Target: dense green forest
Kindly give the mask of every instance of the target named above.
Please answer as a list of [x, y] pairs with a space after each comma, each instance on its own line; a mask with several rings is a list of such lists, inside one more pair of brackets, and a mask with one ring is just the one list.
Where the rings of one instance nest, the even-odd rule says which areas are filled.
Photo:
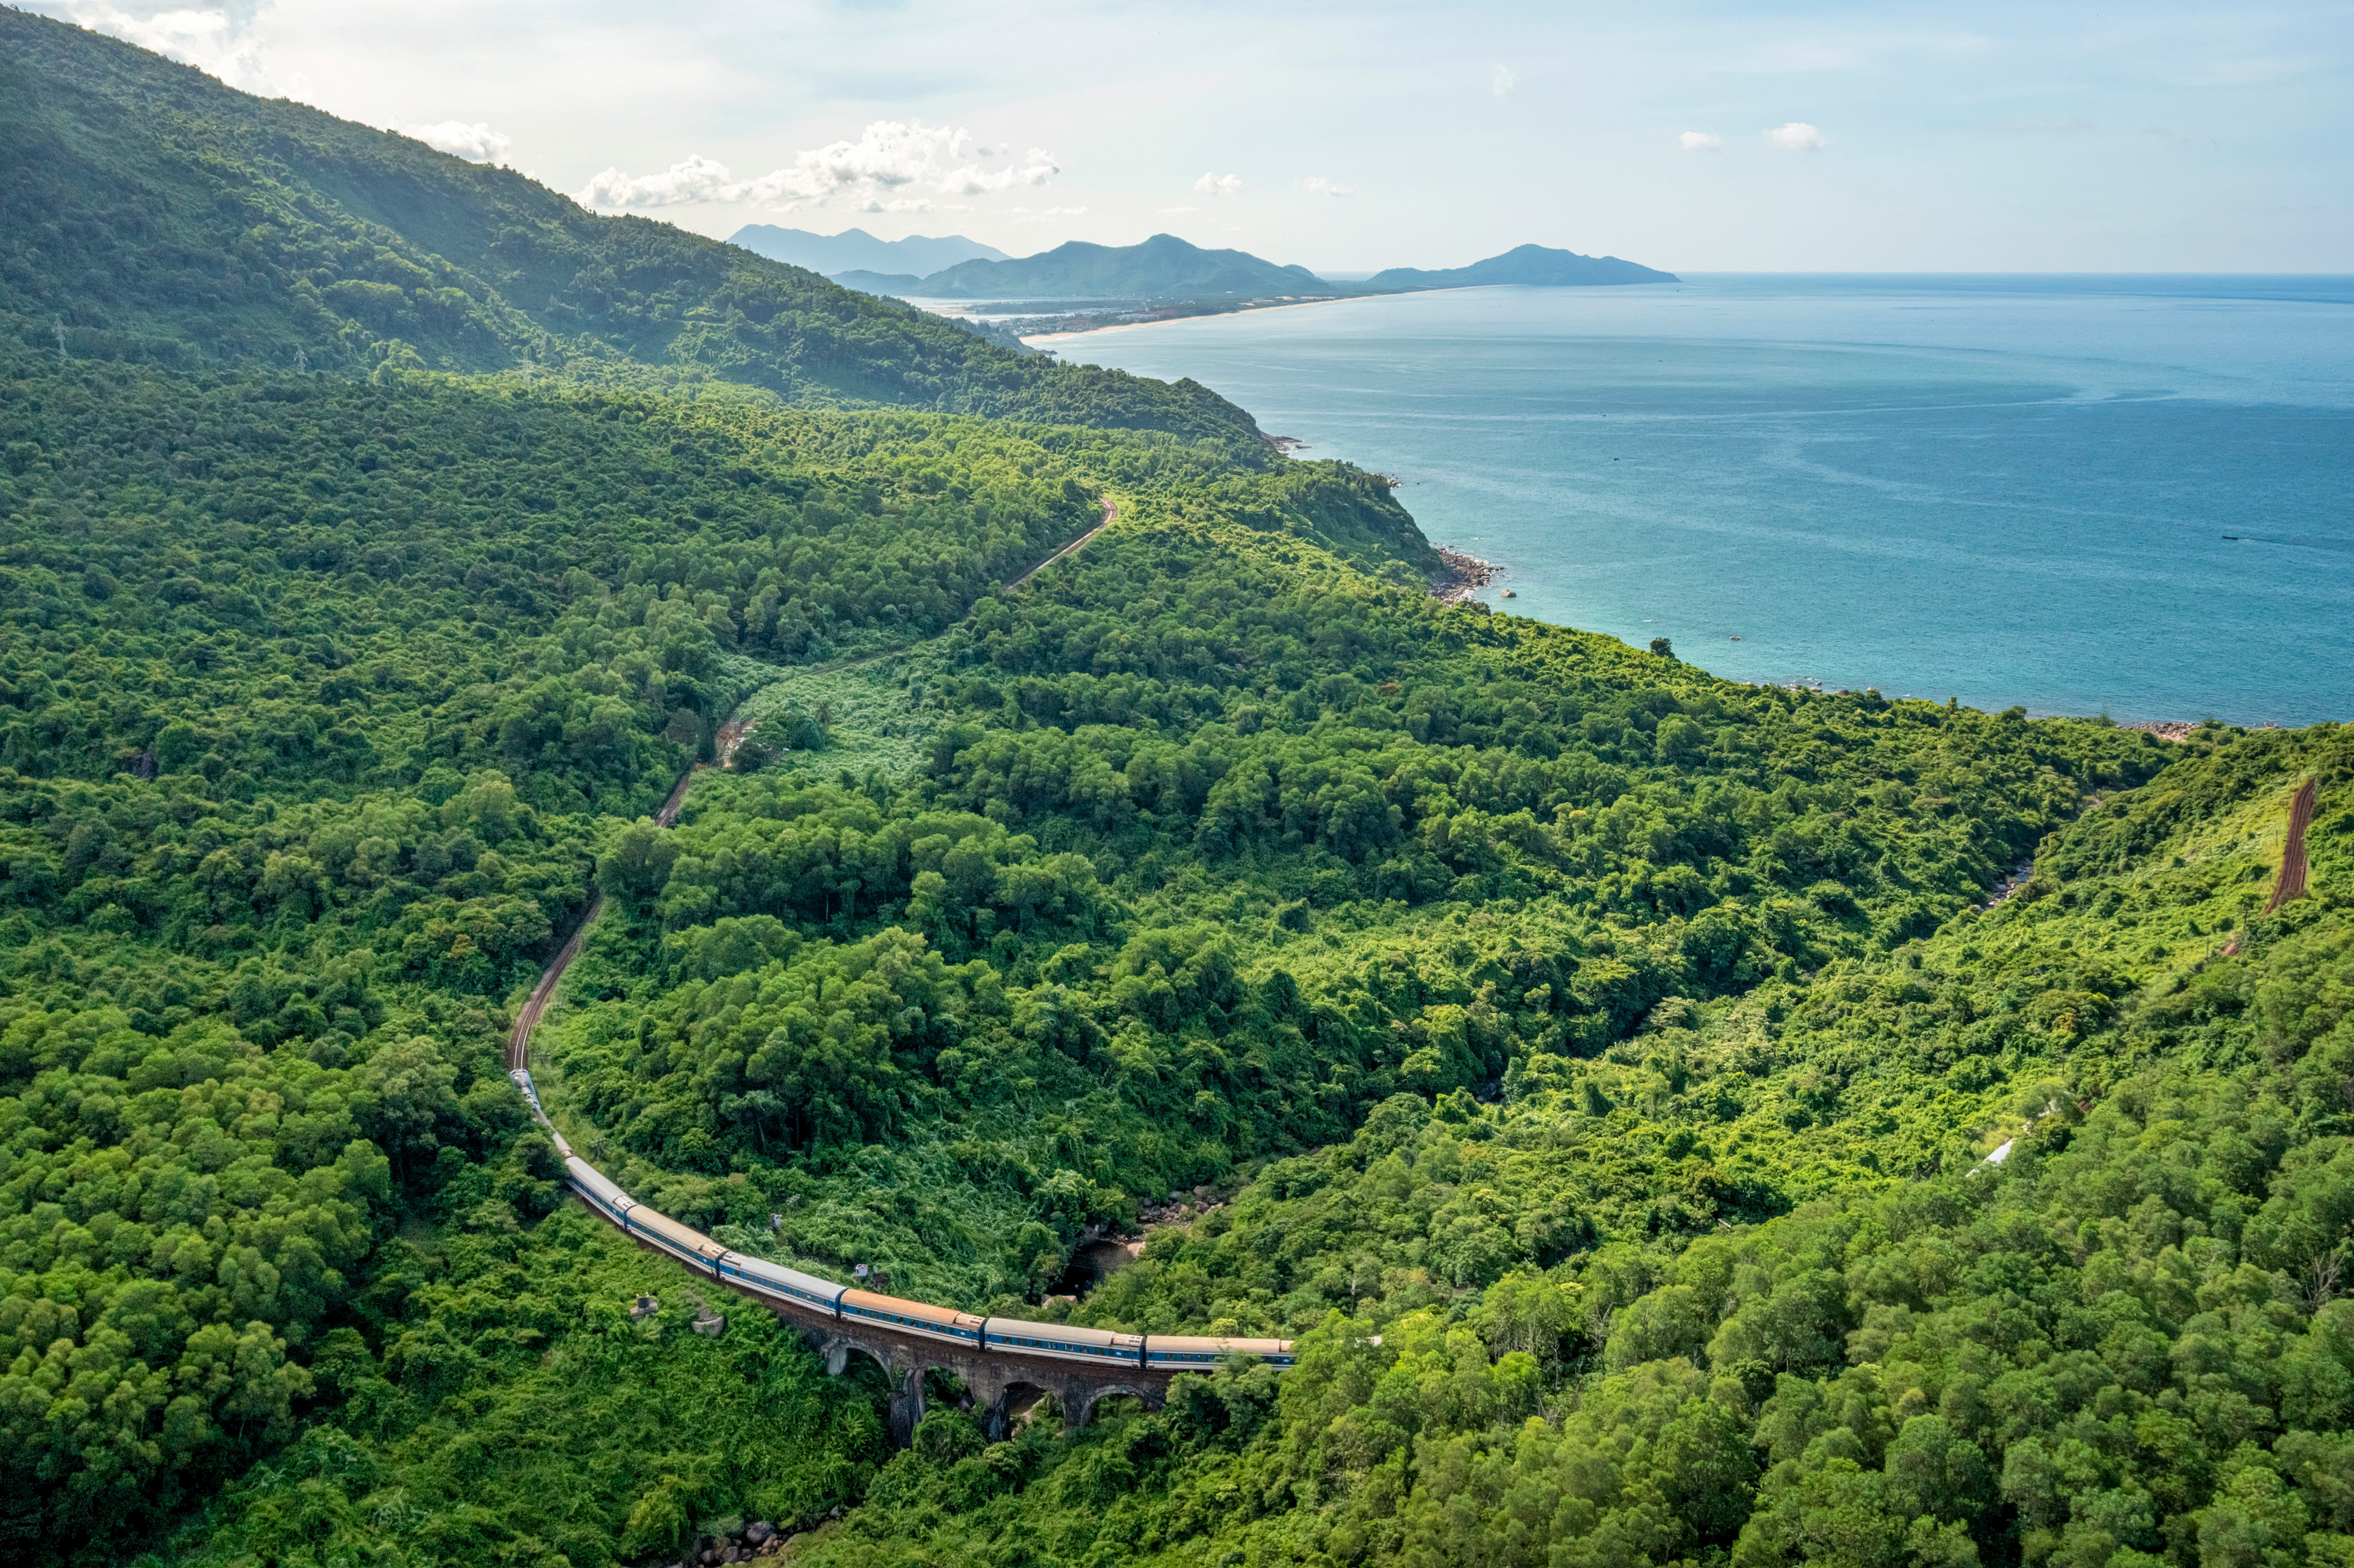
[[[1379, 478], [1274, 455], [1241, 412], [1203, 390], [1057, 369], [658, 225], [596, 218], [523, 179], [219, 84], [91, 35], [0, 10], [0, 1560], [34, 1563], [656, 1565], [752, 1517], [801, 1532], [791, 1554], [821, 1563], [1838, 1564], [1842, 1568], [2354, 1568], [2353, 738], [2204, 726], [2178, 744], [2096, 722], [1750, 687], [1606, 639], [1432, 599], [1436, 556]], [[1142, 1330], [1286, 1334], [1302, 1361], [1180, 1381], [1164, 1410], [1108, 1407], [1076, 1438], [1036, 1420], [994, 1444], [943, 1380], [911, 1448], [893, 1451], [873, 1370], [832, 1377], [786, 1328], [626, 1244], [574, 1203], [501, 1069], [514, 1009], [597, 891], [605, 909], [535, 1044], [535, 1070], [566, 1136], [630, 1189], [740, 1248], [960, 1306]], [[2267, 911], [2292, 792], [2312, 779], [2312, 895]], [[735, 715], [752, 728], [664, 829], [651, 813]], [[1140, 1258], [1098, 1278], [1085, 1243], [1140, 1236]], [[1104, 518], [1111, 529], [1019, 588], [1002, 586]]]

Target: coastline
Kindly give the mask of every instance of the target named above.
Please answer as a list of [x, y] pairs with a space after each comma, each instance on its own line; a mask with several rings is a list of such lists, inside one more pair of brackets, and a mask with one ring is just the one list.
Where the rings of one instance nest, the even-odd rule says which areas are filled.
[[1452, 605], [1469, 601], [1481, 589], [1500, 578], [1505, 570], [1502, 567], [1447, 546], [1435, 544], [1431, 546], [1447, 569], [1444, 575], [1433, 580], [1430, 593], [1442, 603]]
[[[1506, 567], [1446, 545], [1433, 543], [1432, 547], [1446, 569], [1430, 582], [1429, 594], [1442, 604], [1450, 605], [1468, 603], [1506, 574]], [[2117, 728], [2146, 732], [2171, 744], [2183, 744], [2200, 727], [2197, 722], [2178, 720], [2116, 721]], [[1775, 682], [1736, 683], [1760, 687], [1775, 685], [1792, 692], [1805, 691], [1818, 696], [1848, 696], [1868, 692], [1885, 698], [1877, 686], [1828, 689], [1817, 683], [1801, 680], [1786, 683]], [[1286, 437], [1269, 439], [1283, 449], [1304, 445]], [[2241, 726], [2272, 728], [2270, 725]], [[1903, 701], [1923, 700], [1906, 696]], [[2083, 716], [2052, 715], [2040, 716]]]
[[[1358, 295], [1345, 295], [1246, 307], [1240, 310], [1209, 313], [1199, 315], [1172, 315], [1157, 320], [1112, 323], [1081, 330], [1023, 335], [1018, 341], [1030, 346], [1073, 338], [1143, 329], [1181, 322], [1297, 309], [1310, 308], [1400, 297], [1393, 292]], [[1416, 293], [1454, 291], [1446, 290], [1402, 291]]]
[[[2047, 656], [2002, 654], [1990, 658], [1957, 655], [1946, 645], [1912, 652], [1882, 637], [1859, 641], [1855, 628], [1843, 628], [1831, 638], [1776, 636], [1776, 624], [1755, 628], [1730, 620], [1716, 630], [1749, 632], [1747, 642], [1675, 635], [1675, 652], [1726, 679], [1835, 694], [1825, 683], [1800, 674], [1829, 666], [1852, 681], [1866, 669], [1893, 669], [1894, 676], [1866, 677], [1854, 690], [1876, 687], [1895, 702], [1917, 691], [1943, 705], [1950, 691], [1970, 692], [1986, 712], [2021, 706], [2035, 717], [2068, 715], [2097, 722], [2114, 714], [2116, 726], [2147, 733], [2172, 746], [2191, 736], [2199, 722], [2175, 716], [2186, 712], [2216, 717], [2236, 728], [2314, 721], [2332, 715], [2328, 711], [2284, 714], [2275, 704], [2330, 683], [2327, 678], [2285, 676], [2258, 684], [2253, 701], [2240, 682], [2179, 673], [2168, 665], [2142, 672], [2123, 663], [2110, 670], [2115, 653], [2101, 652], [2090, 672], [2053, 666]], [[1228, 376], [1251, 372], [1251, 385], [1279, 388], [1293, 414], [1268, 419], [1269, 429], [1299, 431], [1295, 420], [1316, 421], [1304, 443], [1268, 437], [1275, 450], [1306, 460], [1339, 455], [1376, 469], [1405, 468], [1426, 438], [1413, 421], [1403, 418], [1361, 379], [1335, 383], [1343, 398], [1336, 412], [1357, 423], [1325, 429], [1321, 421], [1298, 410], [1325, 407], [1316, 373], [1290, 374], [1276, 362], [1296, 357], [1290, 350], [1314, 338], [1320, 354], [1334, 333], [1303, 327], [1254, 329], [1246, 323], [1230, 332], [1196, 334], [1175, 343], [1127, 348], [1108, 343], [1100, 355], [1076, 347], [1066, 357], [1075, 364], [1096, 361], [1172, 378], [1182, 372], [1216, 386], [1225, 378], [1204, 366], [1224, 366]], [[1442, 554], [1429, 590], [1444, 604], [1483, 599], [1499, 611], [1594, 629], [1600, 620], [1638, 650], [1653, 632], [1677, 630], [1675, 625], [1628, 624], [1658, 612], [1670, 621], [1712, 603], [1706, 581], [1694, 582], [1691, 569], [1671, 569], [1655, 582], [1648, 567], [1638, 579], [1618, 563], [1585, 585], [1581, 572], [1556, 582], [1555, 556], [1566, 561], [1573, 553], [1543, 532], [1498, 546], [1522, 556], [1517, 599], [1501, 599], [1494, 583], [1495, 562], [1461, 567]], [[1625, 450], [1635, 470], [1596, 458], [1594, 482], [1637, 496], [1646, 493], [1645, 483], [1631, 484], [1647, 456], [1655, 465], [1666, 456], [1639, 420], [1622, 427], [1616, 401], [1590, 396], [1564, 404], [1564, 418], [1599, 419], [1590, 428], [1616, 440], [1609, 456]], [[1338, 335], [1333, 352], [1352, 366], [1367, 355], [1386, 351], [1390, 327], [1363, 323]], [[1484, 508], [1494, 498], [1450, 494], [1448, 531], [1491, 520]], [[1543, 500], [1562, 483], [1542, 473], [1524, 483], [1508, 473], [1501, 489]], [[1491, 313], [1483, 302], [1457, 302], [1431, 313], [1433, 319], [1485, 321]], [[1489, 415], [1488, 406], [1469, 396], [1487, 383], [1466, 380], [1459, 416], [1476, 426]], [[1086, 334], [1076, 331], [1025, 334], [1022, 342], [1047, 348], [1063, 347], [1059, 340]], [[1340, 302], [1325, 299], [1253, 305], [1253, 312]], [[1158, 320], [1108, 323], [1090, 330], [1103, 333], [1164, 323]], [[1854, 564], [1833, 549], [1828, 569], [1848, 571]], [[1510, 332], [1520, 317], [1502, 312], [1498, 332]], [[1435, 503], [1435, 497], [1414, 507], [1418, 513]], [[1457, 550], [1468, 563], [1479, 558]]]

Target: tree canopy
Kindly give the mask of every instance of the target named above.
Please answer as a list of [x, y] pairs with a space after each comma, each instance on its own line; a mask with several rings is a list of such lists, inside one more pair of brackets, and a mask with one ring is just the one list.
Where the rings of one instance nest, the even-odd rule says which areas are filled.
[[[27, 1563], [656, 1564], [754, 1515], [797, 1532], [810, 1563], [1703, 1565], [1707, 1568], [2354, 1568], [2354, 970], [2349, 961], [2354, 743], [2342, 727], [2188, 735], [1733, 683], [1655, 650], [1431, 599], [1437, 556], [1379, 476], [1279, 456], [1210, 393], [1055, 366], [655, 224], [598, 218], [522, 178], [220, 85], [90, 34], [0, 10], [0, 1548]], [[1229, 1365], [1066, 1440], [1049, 1419], [991, 1433], [942, 1378], [911, 1448], [889, 1451], [879, 1373], [827, 1379], [806, 1344], [747, 1307], [716, 1340], [690, 1324], [733, 1304], [565, 1204], [560, 1165], [504, 1076], [503, 1041], [539, 971], [600, 895], [602, 912], [535, 1044], [541, 1095], [569, 1141], [631, 1190], [737, 1249], [968, 1308], [1141, 1331], [1296, 1336], [1297, 1368]], [[2268, 908], [2295, 794], [2312, 781], [2309, 895]]]

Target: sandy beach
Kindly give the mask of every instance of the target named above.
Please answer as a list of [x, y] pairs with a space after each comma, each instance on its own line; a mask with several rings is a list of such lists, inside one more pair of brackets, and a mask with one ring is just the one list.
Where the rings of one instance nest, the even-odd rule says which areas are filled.
[[[1295, 301], [1274, 304], [1250, 306], [1242, 310], [1167, 317], [1158, 320], [1117, 323], [1078, 331], [1044, 334], [1024, 336], [1019, 340], [1026, 345], [1034, 346], [1067, 339], [1141, 329], [1181, 322], [1318, 306], [1325, 306], [1398, 297], [1389, 293], [1371, 294]], [[1435, 292], [1443, 291], [1411, 291], [1415, 292]]]

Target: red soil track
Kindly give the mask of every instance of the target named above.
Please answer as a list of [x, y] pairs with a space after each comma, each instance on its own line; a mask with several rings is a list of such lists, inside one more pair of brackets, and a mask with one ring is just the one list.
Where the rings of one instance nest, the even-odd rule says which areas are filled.
[[2307, 860], [2304, 838], [2317, 810], [2317, 782], [2310, 778], [2303, 783], [2294, 800], [2281, 866], [2273, 893], [2263, 912], [2268, 916], [2288, 902], [2306, 896], [2307, 890]]

